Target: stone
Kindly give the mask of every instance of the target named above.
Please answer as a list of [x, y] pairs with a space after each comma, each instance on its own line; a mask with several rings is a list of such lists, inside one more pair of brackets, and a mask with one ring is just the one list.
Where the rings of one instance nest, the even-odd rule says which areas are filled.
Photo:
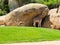
[[5, 16], [0, 16], [0, 25], [5, 25]]
[[57, 9], [51, 9], [49, 12], [50, 18], [49, 16], [50, 20], [50, 21], [52, 24], [51, 23], [51, 28], [56, 29], [60, 29], [60, 12], [59, 14], [60, 10], [59, 8], [59, 10]]
[[60, 13], [52, 13], [54, 14], [50, 15], [50, 20], [52, 23], [51, 27], [54, 28], [59, 29], [60, 27]]
[[19, 7], [23, 6], [24, 3], [23, 0], [8, 0], [8, 4], [10, 11], [11, 11]]
[[19, 7], [17, 0], [9, 0], [8, 3], [10, 11], [11, 11]]
[[9, 26], [32, 26], [33, 20], [34, 18], [40, 15], [40, 19], [42, 19], [47, 15], [49, 10], [47, 6], [42, 4], [35, 3], [32, 3], [25, 5], [16, 9], [12, 11], [6, 15], [5, 15], [4, 19], [3, 23], [4, 21], [4, 25]]

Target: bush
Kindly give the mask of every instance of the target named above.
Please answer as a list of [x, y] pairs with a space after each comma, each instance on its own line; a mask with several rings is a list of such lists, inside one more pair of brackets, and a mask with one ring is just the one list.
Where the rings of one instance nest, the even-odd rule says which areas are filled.
[[45, 4], [46, 5], [50, 8], [55, 8], [59, 6], [60, 4], [60, 0], [34, 0], [38, 3]]
[[6, 13], [6, 11], [2, 11], [0, 8], [0, 16], [7, 14]]
[[38, 3], [47, 5], [50, 9], [53, 8], [55, 8], [59, 6], [60, 4], [60, 0], [23, 0], [24, 3]]
[[[55, 8], [59, 6], [60, 4], [60, 0], [21, 0], [23, 4], [24, 2], [25, 4], [30, 3], [38, 3], [47, 5], [50, 9], [53, 8]], [[0, 0], [0, 15], [3, 15], [9, 12], [8, 1], [9, 0]]]

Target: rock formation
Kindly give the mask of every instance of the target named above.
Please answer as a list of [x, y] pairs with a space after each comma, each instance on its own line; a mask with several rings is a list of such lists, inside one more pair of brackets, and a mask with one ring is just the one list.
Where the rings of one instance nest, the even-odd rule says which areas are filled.
[[51, 28], [52, 23], [50, 21], [50, 15], [49, 15], [45, 16], [45, 17], [42, 21], [41, 26], [45, 28]]
[[54, 28], [59, 29], [60, 27], [60, 13], [54, 13], [56, 14], [52, 13], [54, 14], [50, 15], [50, 20], [52, 23], [51, 27]]
[[52, 22], [51, 28], [60, 29], [60, 12], [59, 14], [60, 10], [60, 6], [58, 9], [52, 9], [49, 11], [50, 19], [51, 24]]
[[36, 16], [38, 17], [34, 17], [33, 22], [33, 26], [36, 27], [41, 27], [41, 23], [43, 18], [42, 19], [41, 15]]
[[[46, 16], [46, 14], [48, 15], [47, 13], [48, 13], [47, 9], [45, 9], [45, 10], [43, 9], [43, 10], [41, 10], [41, 12], [40, 12], [41, 14], [38, 15], [38, 16], [34, 17], [34, 19], [33, 19], [33, 26], [35, 26], [35, 27], [40, 27], [43, 26], [41, 24], [44, 17]], [[44, 10], [44, 11], [43, 11]], [[46, 11], [47, 11], [47, 12]], [[42, 16], [43, 15], [43, 16]], [[45, 15], [45, 16], [44, 15]]]
[[23, 0], [8, 0], [8, 3], [10, 11], [11, 11], [23, 5], [24, 1], [23, 3]]
[[35, 17], [40, 15], [41, 20], [42, 19], [47, 15], [49, 10], [47, 6], [42, 4], [34, 3], [30, 3], [32, 4], [28, 4], [18, 8], [12, 11], [6, 15], [4, 17], [4, 21], [3, 19], [4, 25], [9, 26], [31, 26], [33, 22], [33, 20]]
[[5, 25], [5, 16], [0, 16], [0, 25]]
[[9, 5], [10, 12], [11, 11], [19, 7], [17, 0], [9, 0], [8, 4], [9, 2], [8, 6]]

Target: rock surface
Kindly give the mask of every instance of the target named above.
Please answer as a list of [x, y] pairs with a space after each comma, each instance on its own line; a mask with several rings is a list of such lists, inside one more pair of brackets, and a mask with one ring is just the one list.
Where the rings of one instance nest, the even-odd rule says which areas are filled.
[[8, 26], [31, 26], [33, 22], [32, 23], [33, 18], [39, 15], [41, 15], [42, 20], [46, 15], [47, 15], [49, 10], [47, 6], [42, 4], [34, 3], [30, 3], [32, 4], [28, 4], [18, 8], [12, 11], [6, 15], [5, 14], [4, 20], [4, 24]]
[[11, 11], [19, 7], [17, 0], [9, 0], [8, 3], [10, 11]]
[[49, 16], [50, 20], [51, 24], [52, 22], [51, 28], [60, 29], [60, 15], [59, 11], [60, 13], [59, 9], [57, 13], [56, 11], [58, 10], [56, 9], [51, 9], [49, 12], [50, 18]]
[[42, 27], [47, 28], [51, 28], [52, 23], [50, 21], [50, 15], [47, 15], [42, 21], [42, 25], [41, 23]]
[[24, 4], [23, 0], [8, 0], [8, 3], [10, 11], [11, 11], [21, 6], [23, 6], [22, 1]]

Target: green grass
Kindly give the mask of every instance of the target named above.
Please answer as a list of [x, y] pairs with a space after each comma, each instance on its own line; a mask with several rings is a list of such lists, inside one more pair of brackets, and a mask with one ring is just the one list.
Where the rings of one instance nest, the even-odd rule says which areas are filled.
[[32, 42], [45, 41], [58, 40], [60, 40], [60, 30], [57, 30], [45, 28], [39, 28], [33, 27], [35, 28], [31, 27], [0, 27], [0, 43], [13, 43], [17, 42], [15, 43], [19, 42], [17, 43], [22, 42]]

